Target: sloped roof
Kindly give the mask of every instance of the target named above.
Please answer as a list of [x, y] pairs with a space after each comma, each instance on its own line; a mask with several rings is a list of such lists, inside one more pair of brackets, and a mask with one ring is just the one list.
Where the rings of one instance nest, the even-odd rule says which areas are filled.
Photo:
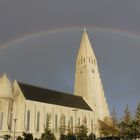
[[85, 102], [83, 98], [79, 96], [72, 95], [65, 93], [64, 93], [57, 91], [52, 90], [39, 87], [18, 82], [19, 85], [21, 90], [22, 91], [24, 95], [27, 100], [39, 101], [40, 102], [52, 104], [64, 106], [76, 108], [92, 111], [92, 110], [89, 105]]

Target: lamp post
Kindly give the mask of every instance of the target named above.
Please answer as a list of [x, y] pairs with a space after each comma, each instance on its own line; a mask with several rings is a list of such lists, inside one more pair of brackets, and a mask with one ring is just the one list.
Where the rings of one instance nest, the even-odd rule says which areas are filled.
[[14, 129], [13, 140], [15, 140], [16, 127], [17, 118], [13, 119], [14, 121]]
[[76, 108], [74, 109], [73, 109], [75, 116], [75, 132], [76, 140], [77, 140], [77, 134], [76, 130], [77, 124], [77, 113], [78, 109]]

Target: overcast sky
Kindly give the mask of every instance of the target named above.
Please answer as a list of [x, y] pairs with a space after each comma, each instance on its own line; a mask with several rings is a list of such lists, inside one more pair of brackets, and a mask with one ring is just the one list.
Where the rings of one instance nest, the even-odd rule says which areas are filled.
[[16, 0], [1, 0], [0, 4], [0, 74], [6, 72], [11, 79], [16, 79], [23, 82], [36, 85], [47, 88], [63, 91], [67, 93], [73, 93], [74, 79], [75, 64], [77, 52], [80, 44], [83, 28], [86, 27], [89, 37], [94, 49], [94, 51], [98, 61], [99, 69], [110, 110], [111, 111], [114, 106], [119, 116], [120, 116], [125, 106], [128, 104], [131, 111], [133, 112], [140, 98], [140, 93], [139, 89], [140, 85], [140, 33], [140, 0], [72, 0], [68, 1], [64, 0], [26, 0], [22, 1]]

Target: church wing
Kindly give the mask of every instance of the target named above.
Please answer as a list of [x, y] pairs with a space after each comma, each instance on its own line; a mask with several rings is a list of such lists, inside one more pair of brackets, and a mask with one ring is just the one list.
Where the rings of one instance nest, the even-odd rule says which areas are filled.
[[40, 102], [52, 104], [64, 106], [69, 107], [82, 109], [90, 111], [92, 111], [92, 109], [90, 107], [85, 101], [82, 97], [68, 94], [57, 91], [52, 90], [38, 87], [22, 83], [18, 82], [20, 88], [24, 95], [27, 100], [37, 101]]

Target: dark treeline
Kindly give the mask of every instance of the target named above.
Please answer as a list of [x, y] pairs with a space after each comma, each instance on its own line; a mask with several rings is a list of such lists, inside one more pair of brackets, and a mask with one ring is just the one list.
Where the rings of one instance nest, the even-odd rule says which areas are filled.
[[99, 120], [99, 125], [100, 135], [103, 137], [111, 136], [115, 136], [119, 137], [124, 140], [129, 140], [136, 139], [140, 138], [140, 104], [139, 102], [135, 111], [135, 114], [132, 116], [129, 110], [128, 106], [126, 106], [126, 109], [125, 107], [122, 117], [123, 118], [117, 119], [117, 116], [115, 112], [115, 110], [114, 108], [112, 114], [110, 118], [108, 117], [104, 118], [104, 120], [103, 121]]

